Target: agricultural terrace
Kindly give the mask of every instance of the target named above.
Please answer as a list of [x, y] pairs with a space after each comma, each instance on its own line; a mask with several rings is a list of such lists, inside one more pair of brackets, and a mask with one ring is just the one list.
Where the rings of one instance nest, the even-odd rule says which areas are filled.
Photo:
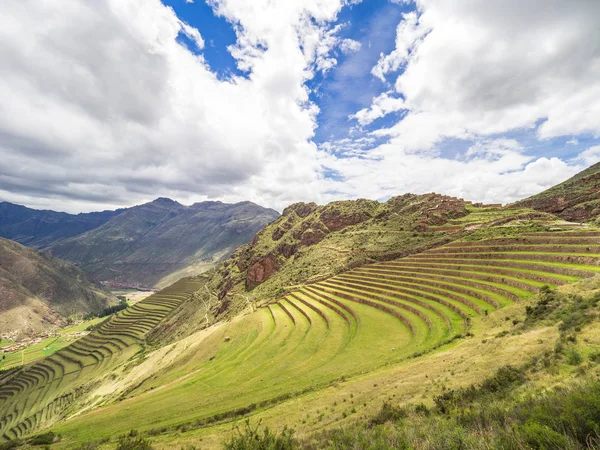
[[43, 360], [0, 375], [0, 435], [3, 440], [14, 439], [33, 432], [54, 423], [70, 413], [69, 407], [77, 398], [85, 393], [85, 385], [112, 367], [127, 360], [140, 349], [146, 335], [150, 331], [194, 292], [199, 287], [196, 282], [184, 279], [168, 288], [114, 315], [96, 330]]
[[126, 401], [83, 414], [59, 425], [54, 429], [76, 443], [123, 433], [132, 428], [143, 430], [180, 430], [203, 426], [242, 413], [274, 404], [292, 395], [319, 389], [342, 377], [349, 377], [431, 351], [466, 332], [472, 319], [480, 315], [523, 300], [537, 293], [542, 286], [557, 286], [600, 273], [600, 232], [578, 232], [527, 233], [517, 238], [505, 238], [475, 242], [457, 242], [405, 258], [361, 267], [298, 290], [274, 302], [266, 303], [255, 311], [215, 327], [213, 331], [190, 345], [170, 367], [149, 378], [132, 392]]

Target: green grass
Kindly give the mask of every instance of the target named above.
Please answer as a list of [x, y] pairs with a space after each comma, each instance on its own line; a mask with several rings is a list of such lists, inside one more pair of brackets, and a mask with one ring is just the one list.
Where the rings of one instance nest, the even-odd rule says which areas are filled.
[[[85, 331], [89, 326], [96, 325], [107, 318], [97, 318], [79, 323], [74, 325], [70, 325], [57, 331], [60, 336], [47, 338], [38, 343], [29, 346], [21, 350], [5, 353], [6, 357], [0, 360], [0, 370], [12, 368], [35, 361], [48, 356], [69, 345], [78, 339], [77, 337], [65, 336], [64, 335]], [[8, 345], [12, 343], [11, 341], [1, 341], [0, 346]]]
[[[88, 391], [90, 383], [129, 360], [142, 349], [144, 334], [152, 329], [153, 324], [158, 323], [198, 287], [197, 282], [184, 279], [161, 293], [114, 315], [108, 320], [91, 321], [101, 325], [97, 330], [69, 345], [65, 334], [41, 342], [6, 358], [5, 364], [20, 364], [19, 356], [32, 360], [48, 354], [42, 361], [27, 366], [0, 384], [0, 428], [3, 439], [14, 439], [43, 428], [46, 421], [54, 421], [56, 415], [63, 415], [67, 410], [76, 411], [82, 393]], [[74, 333], [92, 323], [70, 326], [62, 333]]]
[[[532, 252], [510, 252], [511, 259], [498, 258], [503, 248], [482, 242], [483, 265], [478, 265], [471, 252], [444, 253], [453, 251], [452, 245], [396, 261], [365, 266], [304, 287], [278, 299], [267, 302], [253, 312], [246, 311], [231, 320], [182, 340], [156, 359], [159, 368], [137, 378], [145, 365], [154, 367], [153, 353], [147, 353], [123, 367], [128, 358], [114, 358], [115, 380], [104, 377], [102, 386], [118, 388], [124, 402], [111, 403], [98, 410], [84, 413], [54, 427], [55, 431], [69, 438], [65, 442], [77, 443], [121, 434], [135, 428], [145, 432], [159, 433], [196, 428], [270, 407], [292, 397], [320, 391], [334, 385], [341, 377], [355, 378], [435, 351], [457, 337], [471, 332], [470, 319], [496, 308], [512, 307], [534, 295], [546, 283], [536, 278], [551, 279], [562, 285], [579, 277], [544, 272], [543, 267], [561, 267], [543, 260], [544, 256], [558, 254], [562, 258], [572, 257], [578, 253], [544, 251]], [[175, 308], [185, 296], [163, 291], [120, 313], [93, 334], [107, 341], [119, 334], [129, 341], [134, 353], [143, 343], [143, 336], [152, 328], [153, 316]], [[83, 370], [76, 367], [82, 357], [66, 349], [49, 362], [68, 367], [79, 379], [94, 380], [94, 362], [88, 362]], [[416, 265], [441, 256], [450, 256], [447, 263], [461, 265], [460, 269]], [[47, 402], [62, 391], [52, 386], [39, 393], [39, 403]], [[32, 413], [31, 405], [22, 394], [12, 407]], [[510, 261], [537, 265], [535, 271], [510, 268]], [[82, 350], [98, 348], [99, 343], [81, 340]], [[578, 265], [574, 259], [567, 266], [580, 269], [591, 264]], [[484, 265], [488, 261], [498, 261], [498, 266]], [[586, 253], [590, 261], [600, 256]], [[461, 261], [463, 257], [469, 261], [465, 268]], [[66, 386], [74, 386], [74, 381], [67, 381]], [[520, 259], [525, 254], [531, 259]]]

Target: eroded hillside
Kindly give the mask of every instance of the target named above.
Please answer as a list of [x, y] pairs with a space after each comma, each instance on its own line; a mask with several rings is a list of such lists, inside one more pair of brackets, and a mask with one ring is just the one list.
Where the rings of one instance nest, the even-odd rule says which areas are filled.
[[53, 257], [47, 253], [38, 252], [11, 241], [0, 238], [0, 333], [14, 336], [29, 335], [65, 324], [65, 320], [70, 314], [96, 312], [106, 307], [114, 299], [111, 294], [89, 280], [83, 272], [71, 264]]

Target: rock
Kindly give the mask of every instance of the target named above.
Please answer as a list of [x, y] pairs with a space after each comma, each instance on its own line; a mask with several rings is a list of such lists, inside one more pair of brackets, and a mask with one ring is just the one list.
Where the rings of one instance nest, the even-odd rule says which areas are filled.
[[267, 279], [277, 270], [277, 263], [276, 259], [273, 255], [269, 255], [264, 258], [252, 264], [248, 270], [246, 278], [246, 286], [250, 289], [265, 281]]
[[298, 249], [298, 244], [282, 243], [277, 248], [277, 252], [282, 255], [286, 258], [290, 258], [292, 256], [296, 253]]
[[308, 246], [313, 245], [323, 240], [326, 235], [326, 233], [321, 230], [314, 230], [309, 228], [301, 235], [300, 240], [300, 244], [303, 246]]
[[318, 208], [317, 204], [313, 202], [309, 203], [299, 202], [291, 205], [285, 208], [282, 215], [287, 216], [294, 212], [300, 217], [302, 218], [306, 217], [313, 212]]
[[365, 211], [360, 211], [346, 212], [339, 209], [332, 208], [322, 212], [320, 218], [323, 224], [331, 231], [339, 231], [349, 226], [358, 224], [367, 220], [372, 217]]

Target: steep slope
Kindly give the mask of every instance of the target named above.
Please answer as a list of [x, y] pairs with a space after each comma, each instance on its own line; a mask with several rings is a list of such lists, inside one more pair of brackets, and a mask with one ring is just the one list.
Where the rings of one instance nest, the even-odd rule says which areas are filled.
[[152, 202], [130, 208], [101, 226], [73, 238], [61, 241], [50, 248], [54, 255], [73, 262], [97, 280], [115, 284], [138, 285], [149, 287], [157, 285], [162, 286], [174, 282], [179, 278], [206, 270], [227, 256], [237, 247], [251, 240], [255, 233], [278, 216], [277, 212], [249, 202], [226, 204], [219, 202], [204, 202], [186, 206], [165, 198], [160, 198]]
[[597, 218], [600, 214], [600, 163], [597, 163], [564, 182], [545, 191], [524, 200], [514, 203], [513, 207], [529, 208], [558, 215], [565, 220], [582, 222], [591, 220]]
[[20, 243], [36, 249], [42, 249], [58, 241], [78, 235], [102, 225], [112, 218], [125, 210], [84, 213], [76, 215], [48, 210], [37, 210], [6, 202], [0, 202], [0, 236]]
[[30, 335], [38, 331], [46, 330], [58, 325], [64, 324], [64, 318], [72, 314], [97, 311], [107, 306], [112, 299], [111, 295], [92, 283], [83, 272], [71, 264], [52, 257], [46, 253], [41, 253], [0, 237], [0, 334]]
[[285, 209], [280, 217], [260, 231], [250, 243], [239, 248], [228, 259], [206, 274], [206, 286], [152, 333], [154, 339], [161, 342], [172, 342], [216, 321], [232, 317], [255, 302], [278, 298], [307, 284], [315, 283], [363, 265], [407, 256], [443, 245], [461, 238], [476, 240], [495, 238], [511, 238], [522, 233], [542, 231], [557, 224], [556, 216], [527, 209], [511, 209], [490, 205], [476, 204], [452, 197], [432, 193], [423, 195], [408, 194], [392, 198], [382, 203], [370, 200], [338, 201], [322, 206], [311, 203], [296, 203]]

